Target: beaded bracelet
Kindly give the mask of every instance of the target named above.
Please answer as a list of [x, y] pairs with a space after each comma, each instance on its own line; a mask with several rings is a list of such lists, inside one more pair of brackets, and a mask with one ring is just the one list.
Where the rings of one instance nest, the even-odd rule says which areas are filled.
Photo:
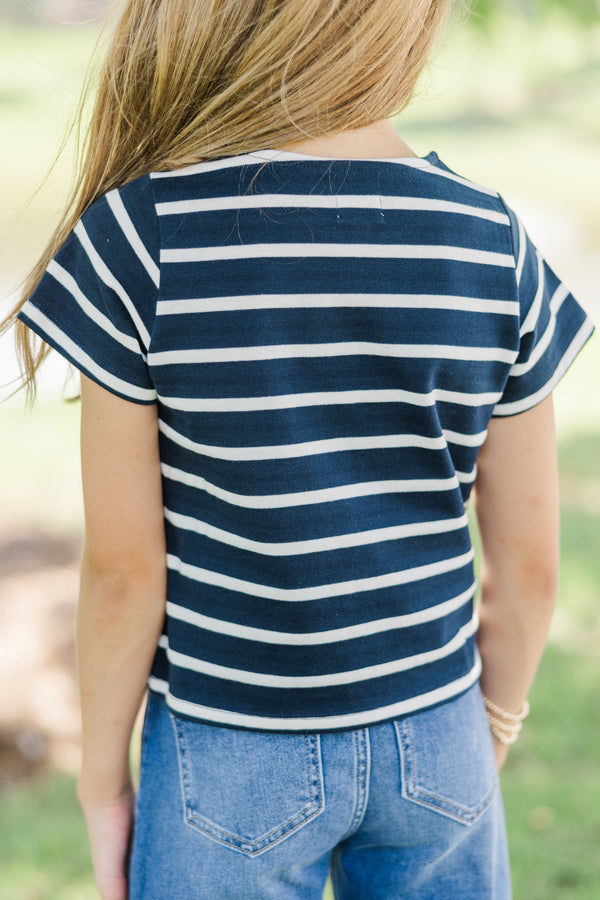
[[522, 729], [522, 722], [529, 715], [530, 709], [528, 701], [524, 699], [521, 709], [518, 713], [514, 714], [507, 711], [495, 704], [484, 695], [483, 699], [486, 707], [486, 711], [487, 719], [493, 734], [503, 745], [511, 745], [517, 740]]

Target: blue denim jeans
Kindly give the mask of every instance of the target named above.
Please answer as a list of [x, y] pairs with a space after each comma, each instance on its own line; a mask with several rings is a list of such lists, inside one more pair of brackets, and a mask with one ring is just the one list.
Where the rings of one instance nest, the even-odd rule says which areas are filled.
[[491, 738], [478, 685], [454, 701], [398, 721], [355, 731], [304, 735], [250, 732], [201, 724], [172, 715], [162, 697], [150, 693], [144, 727], [140, 789], [130, 873], [130, 900], [320, 900], [329, 872], [337, 900], [417, 900], [509, 900], [511, 893], [503, 810]]

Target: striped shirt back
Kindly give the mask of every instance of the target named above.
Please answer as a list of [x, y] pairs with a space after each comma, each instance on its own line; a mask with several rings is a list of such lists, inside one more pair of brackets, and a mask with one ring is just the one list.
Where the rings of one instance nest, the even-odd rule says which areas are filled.
[[263, 151], [142, 177], [97, 200], [81, 218], [20, 317], [91, 379], [131, 402], [158, 403], [168, 575], [167, 617], [149, 682], [178, 714], [218, 724], [265, 730], [320, 731], [367, 726], [444, 702], [468, 689], [479, 677], [473, 555], [465, 507], [476, 475], [476, 461], [491, 417], [520, 414], [547, 396], [593, 331], [590, 320], [531, 243], [520, 222], [497, 194], [449, 171], [434, 154], [412, 160], [332, 160], [271, 151]]

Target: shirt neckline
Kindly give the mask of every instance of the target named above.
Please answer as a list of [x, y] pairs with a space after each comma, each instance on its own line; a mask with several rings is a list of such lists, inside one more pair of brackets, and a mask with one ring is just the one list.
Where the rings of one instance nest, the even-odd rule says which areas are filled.
[[353, 163], [357, 164], [366, 163], [384, 163], [401, 164], [417, 168], [426, 168], [434, 164], [438, 159], [437, 154], [433, 151], [422, 157], [382, 157], [356, 158], [313, 155], [284, 150], [268, 148], [266, 149], [248, 152], [247, 156], [268, 161], [287, 161], [334, 162]]

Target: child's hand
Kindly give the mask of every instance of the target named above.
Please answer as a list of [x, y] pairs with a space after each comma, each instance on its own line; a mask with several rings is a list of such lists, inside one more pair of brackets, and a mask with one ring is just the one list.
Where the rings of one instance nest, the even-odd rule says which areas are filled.
[[102, 900], [128, 900], [128, 882], [127, 875], [133, 827], [134, 793], [129, 793], [115, 801], [103, 803], [81, 801], [88, 831], [95, 877]]

